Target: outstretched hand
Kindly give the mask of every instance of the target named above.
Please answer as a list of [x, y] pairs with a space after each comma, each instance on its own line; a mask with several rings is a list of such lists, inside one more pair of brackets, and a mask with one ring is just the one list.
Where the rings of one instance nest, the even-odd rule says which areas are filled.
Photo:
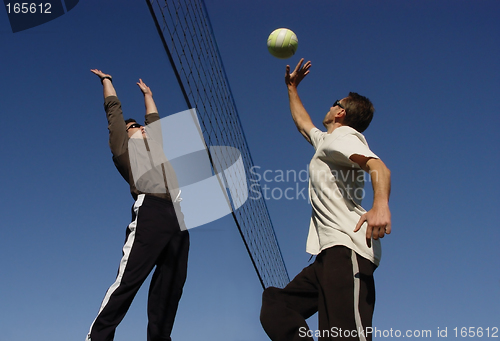
[[90, 71], [98, 76], [101, 80], [105, 77], [113, 78], [112, 77], [112, 76], [108, 74], [103, 73], [101, 70], [95, 69], [91, 69]]
[[141, 90], [144, 95], [148, 95], [147, 94], [152, 96], [153, 95], [151, 89], [141, 80], [143, 79], [139, 79], [139, 83], [138, 81], [137, 84]]
[[304, 58], [301, 58], [297, 65], [292, 73], [290, 73], [290, 66], [288, 65], [286, 66], [286, 70], [285, 81], [287, 86], [297, 87], [304, 77], [310, 72], [309, 70], [311, 66], [311, 61], [307, 61], [302, 67], [303, 61], [304, 63]]

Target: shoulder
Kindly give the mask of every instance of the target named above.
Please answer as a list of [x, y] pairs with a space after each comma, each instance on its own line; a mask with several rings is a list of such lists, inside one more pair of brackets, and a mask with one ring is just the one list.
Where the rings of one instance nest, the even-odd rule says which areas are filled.
[[353, 154], [361, 155], [372, 158], [378, 158], [378, 156], [371, 151], [365, 138], [364, 135], [352, 128], [347, 126], [342, 126], [333, 131], [331, 135], [328, 139], [328, 143], [326, 148], [332, 153], [341, 154], [344, 158], [349, 159]]
[[352, 128], [348, 126], [343, 126], [334, 130], [330, 135], [331, 135], [329, 139], [332, 143], [337, 144], [347, 144], [356, 142], [368, 146], [367, 141], [363, 134]]
[[322, 131], [316, 127], [314, 127], [310, 129], [308, 133], [310, 140], [311, 144], [316, 148], [318, 148], [320, 144], [324, 141], [325, 137], [328, 135], [327, 133]]

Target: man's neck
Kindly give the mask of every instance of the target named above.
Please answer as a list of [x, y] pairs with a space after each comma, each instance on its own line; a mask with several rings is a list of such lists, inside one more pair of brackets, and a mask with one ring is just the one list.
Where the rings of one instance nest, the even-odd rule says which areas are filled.
[[338, 122], [337, 122], [327, 125], [327, 133], [330, 134], [336, 129], [342, 126], [343, 126], [343, 124]]

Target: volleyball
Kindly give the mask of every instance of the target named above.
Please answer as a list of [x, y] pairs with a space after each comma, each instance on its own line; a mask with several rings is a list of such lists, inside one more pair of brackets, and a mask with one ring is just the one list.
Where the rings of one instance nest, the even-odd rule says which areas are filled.
[[297, 49], [298, 45], [298, 41], [297, 37], [294, 32], [288, 29], [284, 28], [278, 28], [271, 33], [268, 38], [267, 43], [268, 49], [271, 54], [275, 57], [282, 59], [287, 59], [294, 55]]

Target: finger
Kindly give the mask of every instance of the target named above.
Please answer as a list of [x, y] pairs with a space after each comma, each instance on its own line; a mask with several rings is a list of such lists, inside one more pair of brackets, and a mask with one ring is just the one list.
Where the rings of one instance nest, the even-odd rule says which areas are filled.
[[374, 240], [378, 240], [380, 238], [384, 238], [386, 231], [385, 232], [385, 227], [380, 227], [374, 226], [372, 230], [372, 237]]
[[304, 77], [308, 74], [309, 74], [311, 65], [310, 62], [308, 62], [302, 67], [301, 71]]
[[373, 231], [372, 226], [368, 225], [366, 233], [366, 239], [367, 245], [370, 249], [371, 248], [371, 244], [372, 234]]
[[385, 227], [380, 227], [378, 233], [379, 238], [384, 238], [385, 234]]
[[298, 71], [301, 67], [304, 60], [304, 58], [301, 58], [296, 67], [294, 71], [294, 72]]
[[390, 234], [391, 232], [391, 224], [390, 222], [386, 225], [385, 229], [385, 233], [387, 234]]
[[354, 230], [354, 232], [360, 231], [359, 230], [364, 222], [368, 219], [366, 219], [366, 214], [363, 214], [360, 218]]
[[378, 228], [374, 226], [370, 226], [371, 230], [371, 238], [375, 240], [377, 240], [379, 237], [378, 232]]

